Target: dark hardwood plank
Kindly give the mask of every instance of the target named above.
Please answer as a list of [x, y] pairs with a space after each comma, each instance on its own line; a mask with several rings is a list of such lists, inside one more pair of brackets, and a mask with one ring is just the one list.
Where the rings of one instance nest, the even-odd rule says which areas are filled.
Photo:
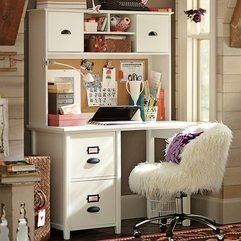
[[0, 3], [0, 45], [14, 45], [16, 40], [17, 35], [24, 7], [25, 1], [26, 0], [1, 0]]
[[[107, 228], [91, 229], [87, 230], [73, 231], [71, 233], [70, 240], [73, 241], [96, 241], [104, 239], [116, 238], [121, 237], [125, 237], [132, 236], [133, 234], [133, 226], [137, 223], [145, 219], [146, 218], [141, 218], [143, 219], [134, 219], [122, 220], [122, 229], [121, 234], [116, 234], [114, 233], [114, 229], [113, 227]], [[159, 225], [151, 223], [152, 224], [147, 224], [142, 226], [141, 229], [142, 234], [148, 234], [153, 233], [151, 234], [159, 233], [160, 231]], [[51, 233], [51, 237], [50, 241], [64, 241], [63, 236], [63, 232], [52, 228]], [[182, 225], [177, 225], [175, 230], [185, 229], [189, 229], [190, 227], [180, 226]], [[195, 223], [191, 225], [193, 226], [192, 227], [198, 227], [202, 226], [199, 224], [195, 224]]]

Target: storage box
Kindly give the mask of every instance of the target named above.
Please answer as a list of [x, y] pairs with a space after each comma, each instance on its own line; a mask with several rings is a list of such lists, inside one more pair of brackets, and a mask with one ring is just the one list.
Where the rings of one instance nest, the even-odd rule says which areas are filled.
[[87, 116], [84, 114], [67, 114], [61, 115], [49, 114], [48, 117], [48, 125], [51, 126], [78, 126], [85, 125], [87, 121]]
[[48, 93], [48, 113], [51, 114], [60, 114], [60, 107], [72, 104], [74, 104], [74, 93]]
[[90, 38], [85, 40], [85, 51], [88, 52], [131, 52], [131, 40], [129, 39], [99, 39], [98, 41], [98, 36], [94, 37], [96, 38], [92, 37]]
[[96, 32], [97, 30], [97, 24], [98, 26], [97, 22], [87, 22], [87, 20], [84, 24], [85, 28], [84, 27], [85, 30], [83, 31], [88, 32]]

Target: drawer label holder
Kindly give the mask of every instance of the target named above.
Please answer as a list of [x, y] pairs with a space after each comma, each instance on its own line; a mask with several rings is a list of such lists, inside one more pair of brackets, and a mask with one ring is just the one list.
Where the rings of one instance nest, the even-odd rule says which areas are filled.
[[99, 202], [100, 198], [99, 194], [93, 194], [91, 195], [87, 195], [87, 198], [86, 199], [88, 203], [97, 202]]
[[100, 150], [99, 146], [90, 146], [88, 147], [87, 148], [87, 153], [90, 154], [99, 154]]

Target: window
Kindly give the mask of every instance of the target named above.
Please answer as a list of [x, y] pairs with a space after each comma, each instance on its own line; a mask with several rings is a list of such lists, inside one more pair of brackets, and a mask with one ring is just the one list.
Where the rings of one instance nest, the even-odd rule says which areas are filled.
[[[179, 68], [178, 93], [181, 105], [177, 101], [178, 115], [178, 119], [181, 119], [195, 121], [209, 121], [215, 119], [216, 105], [215, 96], [216, 90], [215, 86], [216, 78], [215, 57], [216, 59], [215, 46], [215, 8], [216, 1], [210, 0], [188, 0], [184, 1], [177, 1], [178, 22], [179, 30], [181, 26], [183, 31], [179, 31], [178, 42], [179, 40], [179, 60], [178, 64]], [[203, 17], [202, 15], [201, 23], [195, 23], [194, 21], [189, 21], [184, 13], [185, 10], [193, 9], [197, 9], [202, 8], [207, 11]], [[197, 33], [198, 25], [200, 24], [200, 32]], [[186, 97], [182, 97], [185, 92]]]

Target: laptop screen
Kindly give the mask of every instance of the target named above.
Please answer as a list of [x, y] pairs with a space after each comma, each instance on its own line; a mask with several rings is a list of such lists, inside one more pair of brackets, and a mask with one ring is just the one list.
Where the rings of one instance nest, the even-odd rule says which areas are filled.
[[112, 121], [110, 122], [117, 121], [131, 121], [134, 115], [137, 111], [139, 108], [139, 106], [102, 106], [104, 107], [99, 107], [98, 109], [92, 118], [91, 121], [98, 121], [105, 122]]

